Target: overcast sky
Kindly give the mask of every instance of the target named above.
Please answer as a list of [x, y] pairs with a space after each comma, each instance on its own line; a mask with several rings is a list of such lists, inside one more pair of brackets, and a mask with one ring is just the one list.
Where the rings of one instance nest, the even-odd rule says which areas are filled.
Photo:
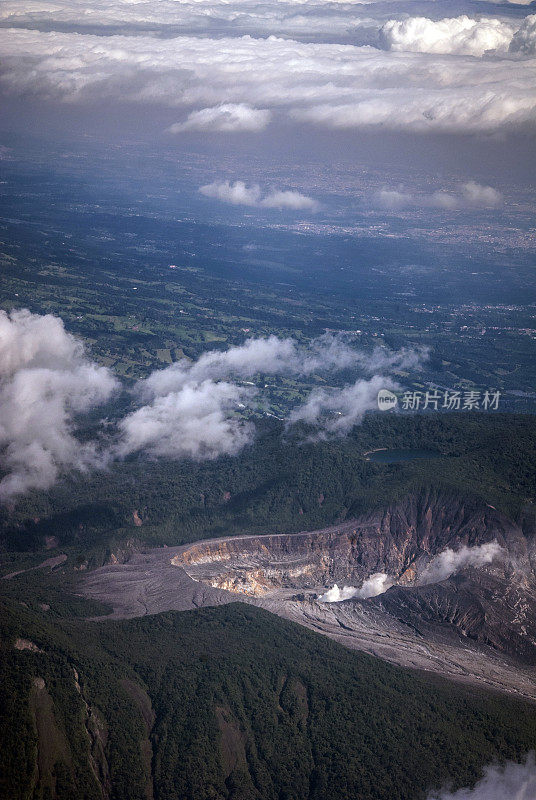
[[[332, 0], [282, 0], [266, 3], [255, 0], [198, 0], [194, 2], [110, 0], [8, 0], [0, 6], [0, 86], [6, 118], [15, 129], [39, 115], [44, 136], [57, 130], [62, 118], [74, 128], [106, 131], [111, 119], [114, 138], [147, 132], [181, 148], [194, 141], [219, 139], [221, 147], [249, 148], [286, 137], [323, 142], [329, 158], [329, 141], [354, 143], [364, 137], [418, 140], [424, 152], [433, 140], [447, 158], [460, 149], [452, 143], [479, 139], [495, 153], [508, 150], [514, 138], [532, 136], [536, 113], [536, 13], [535, 4], [491, 3], [478, 0], [355, 3]], [[98, 120], [99, 107], [106, 118]]]

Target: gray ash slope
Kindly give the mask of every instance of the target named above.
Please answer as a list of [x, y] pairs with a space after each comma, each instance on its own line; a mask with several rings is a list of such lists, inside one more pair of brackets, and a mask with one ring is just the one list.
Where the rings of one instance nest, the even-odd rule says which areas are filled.
[[[532, 526], [517, 525], [494, 508], [478, 500], [430, 492], [409, 496], [398, 504], [319, 531], [277, 535], [226, 538], [199, 541], [187, 546], [131, 553], [123, 563], [108, 564], [84, 577], [83, 594], [112, 603], [115, 618], [137, 616], [172, 609], [182, 610], [240, 600], [260, 606], [346, 644], [402, 665], [423, 669], [536, 699], [536, 536]], [[463, 563], [443, 580], [425, 578], [442, 553], [493, 546], [497, 552], [487, 563]], [[386, 574], [393, 585], [380, 595], [363, 598], [355, 597], [335, 603], [320, 602], [320, 595], [335, 584], [359, 587], [375, 573]]]

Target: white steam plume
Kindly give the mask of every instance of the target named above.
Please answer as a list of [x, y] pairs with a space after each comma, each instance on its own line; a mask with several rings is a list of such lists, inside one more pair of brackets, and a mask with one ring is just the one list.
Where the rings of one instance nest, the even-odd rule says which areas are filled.
[[373, 574], [366, 579], [360, 588], [345, 585], [342, 589], [336, 584], [317, 599], [321, 602], [332, 603], [354, 598], [367, 599], [365, 598], [374, 597], [385, 592], [389, 587], [393, 585], [393, 580], [385, 573], [378, 572]]
[[504, 552], [496, 540], [482, 545], [473, 547], [463, 546], [458, 552], [448, 547], [434, 558], [420, 576], [419, 583], [424, 584], [435, 583], [446, 579], [460, 570], [468, 566], [480, 567], [488, 564]]
[[429, 794], [427, 800], [534, 800], [536, 796], [536, 765], [534, 753], [530, 753], [527, 757], [525, 763], [507, 762], [504, 766], [490, 765], [485, 768], [483, 777], [472, 789], [464, 788], [454, 792], [446, 790]]
[[40, 316], [23, 309], [9, 314], [0, 310], [0, 466], [5, 474], [0, 483], [0, 502], [5, 502], [31, 489], [46, 489], [52, 485], [63, 467], [83, 469], [103, 462], [103, 456], [92, 442], [81, 444], [74, 436], [74, 416], [107, 401], [119, 384], [108, 370], [89, 361], [79, 340], [66, 332], [62, 320], [51, 315]]

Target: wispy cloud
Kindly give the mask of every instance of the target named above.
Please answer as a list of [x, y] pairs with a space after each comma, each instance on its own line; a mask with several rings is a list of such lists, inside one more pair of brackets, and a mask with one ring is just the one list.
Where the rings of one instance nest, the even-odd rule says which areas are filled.
[[191, 131], [222, 132], [258, 132], [264, 130], [268, 125], [272, 116], [270, 111], [266, 109], [256, 109], [245, 103], [226, 103], [210, 108], [206, 108], [191, 112], [185, 121], [171, 125], [167, 130], [171, 133], [179, 133]]
[[[368, 353], [354, 348], [345, 337], [326, 334], [301, 347], [294, 339], [280, 339], [275, 336], [249, 340], [240, 346], [232, 347], [225, 351], [208, 351], [193, 363], [184, 359], [162, 370], [157, 370], [136, 386], [136, 393], [145, 404], [120, 422], [121, 436], [120, 455], [145, 450], [155, 455], [201, 458], [236, 452], [254, 436], [254, 429], [236, 418], [237, 409], [248, 405], [256, 394], [250, 387], [237, 386], [233, 381], [253, 377], [259, 373], [267, 374], [304, 376], [317, 372], [332, 372], [353, 367], [366, 374], [395, 369], [417, 369], [427, 356], [427, 350], [404, 349], [394, 352], [378, 348]], [[305, 403], [290, 413], [288, 424], [303, 421], [318, 427], [322, 434], [343, 435], [362, 419], [364, 413], [377, 406], [377, 394], [380, 388], [395, 388], [397, 383], [381, 375], [373, 375], [341, 389], [313, 391]]]
[[377, 207], [391, 211], [425, 208], [447, 211], [466, 209], [493, 209], [499, 207], [503, 201], [501, 193], [492, 187], [479, 184], [473, 181], [469, 181], [461, 186], [457, 192], [450, 192], [441, 190], [428, 194], [418, 194], [407, 192], [402, 189], [389, 189], [385, 188], [377, 192], [373, 197], [373, 204]]
[[353, 426], [361, 422], [366, 412], [377, 408], [377, 398], [379, 390], [386, 388], [392, 390], [399, 388], [395, 380], [376, 375], [369, 379], [360, 379], [353, 384], [340, 389], [321, 389], [313, 390], [307, 400], [291, 412], [288, 420], [292, 424], [303, 422], [318, 428], [320, 436], [329, 435], [346, 435]]
[[89, 361], [79, 340], [66, 332], [60, 318], [20, 311], [10, 314], [0, 312], [0, 456], [4, 475], [0, 483], [0, 499], [5, 501], [32, 488], [45, 489], [52, 485], [62, 471], [100, 466], [133, 453], [143, 453], [152, 457], [207, 459], [236, 454], [255, 437], [254, 424], [243, 416], [248, 408], [252, 416], [253, 405], [260, 392], [248, 380], [260, 373], [291, 376], [332, 373], [352, 367], [367, 377], [340, 390], [313, 392], [305, 403], [291, 414], [289, 424], [303, 419], [330, 433], [343, 434], [360, 421], [365, 410], [374, 406], [378, 388], [395, 385], [393, 381], [376, 373], [399, 368], [417, 368], [426, 351], [406, 349], [394, 352], [379, 348], [369, 353], [356, 348], [348, 336], [325, 334], [303, 345], [290, 338], [267, 337], [247, 340], [243, 345], [206, 352], [193, 362], [185, 359], [153, 373], [136, 385], [132, 400], [134, 408], [117, 422], [117, 428], [108, 428], [106, 446], [93, 442], [81, 443], [76, 437], [76, 416], [109, 399], [120, 384], [110, 371]]
[[388, 374], [398, 370], [420, 370], [430, 354], [427, 347], [419, 348], [403, 348], [398, 351], [389, 351], [377, 348], [371, 353], [355, 353], [353, 364], [359, 366], [362, 371], [373, 376], [359, 378], [353, 383], [338, 389], [333, 388], [313, 390], [305, 402], [292, 410], [289, 416], [289, 425], [301, 422], [314, 426], [318, 429], [317, 437], [346, 435], [354, 425], [359, 424], [367, 411], [377, 410], [378, 392], [382, 389], [397, 390], [401, 385]]
[[183, 359], [161, 370], [156, 370], [147, 378], [138, 383], [137, 390], [142, 397], [152, 397], [181, 388], [189, 382], [200, 382], [208, 379], [249, 378], [258, 373], [289, 375], [306, 375], [319, 371], [331, 371], [357, 367], [369, 373], [379, 369], [388, 369], [398, 367], [416, 367], [420, 359], [419, 353], [428, 352], [404, 348], [399, 351], [392, 351], [377, 348], [371, 352], [356, 349], [348, 337], [331, 334], [325, 334], [301, 345], [293, 338], [280, 338], [274, 335], [246, 340], [244, 344], [223, 350], [213, 350], [205, 352], [195, 361]]

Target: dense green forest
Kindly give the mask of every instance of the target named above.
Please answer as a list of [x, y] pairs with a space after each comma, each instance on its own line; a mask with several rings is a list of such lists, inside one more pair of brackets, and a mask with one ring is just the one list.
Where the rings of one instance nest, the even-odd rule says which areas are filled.
[[[107, 471], [66, 479], [49, 492], [25, 497], [14, 507], [0, 511], [0, 541], [4, 550], [4, 563], [10, 559], [6, 551], [30, 551], [43, 546], [47, 536], [55, 536], [62, 548], [69, 548], [82, 559], [103, 560], [110, 548], [130, 539], [156, 544], [178, 544], [195, 539], [241, 533], [264, 533], [312, 530], [358, 514], [373, 507], [383, 506], [425, 486], [476, 495], [515, 518], [533, 514], [533, 501], [536, 496], [536, 417], [527, 415], [476, 414], [370, 415], [345, 439], [309, 442], [305, 430], [289, 433], [278, 420], [264, 421], [253, 445], [245, 449], [238, 458], [224, 457], [208, 462], [151, 461], [135, 457]], [[385, 465], [367, 460], [366, 452], [379, 447], [437, 450], [437, 457]]]
[[109, 797], [118, 800], [224, 800], [304, 800], [308, 798], [342, 800], [420, 800], [430, 788], [445, 784], [468, 785], [478, 778], [481, 766], [493, 759], [519, 759], [536, 744], [536, 717], [531, 705], [407, 671], [343, 647], [262, 610], [240, 604], [117, 622], [92, 623], [71, 614], [77, 609], [65, 607], [66, 617], [29, 603], [3, 602], [1, 611], [0, 796], [3, 800], [37, 799], [77, 800]]

